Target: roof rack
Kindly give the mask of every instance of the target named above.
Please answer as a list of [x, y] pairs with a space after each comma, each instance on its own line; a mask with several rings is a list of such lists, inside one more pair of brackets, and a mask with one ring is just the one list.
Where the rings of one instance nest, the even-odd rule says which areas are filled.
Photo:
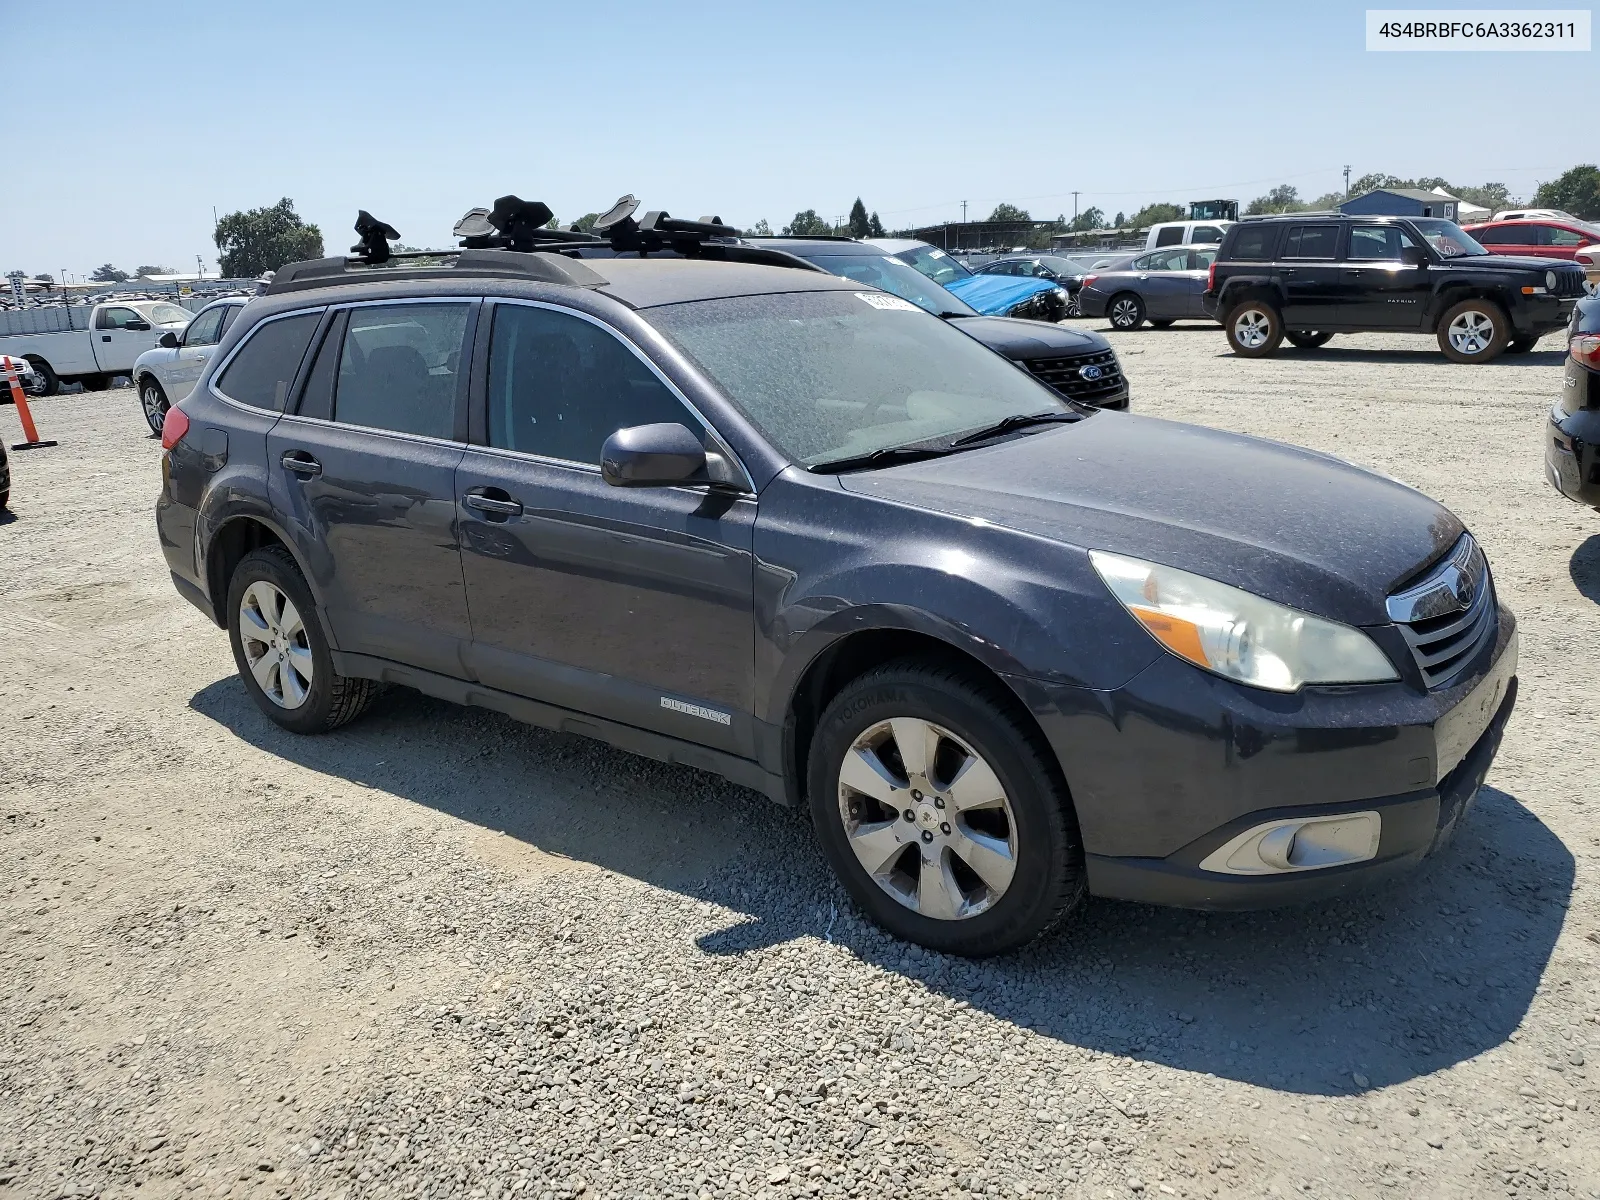
[[[1339, 210], [1308, 210], [1291, 212], [1256, 214], [1247, 214], [1238, 219], [1242, 222], [1246, 222], [1286, 218], [1311, 218], [1348, 217], [1358, 215], [1343, 212]], [[1394, 215], [1392, 214], [1371, 214], [1375, 215]]]
[[474, 278], [516, 278], [581, 287], [598, 287], [607, 282], [605, 278], [580, 262], [555, 255], [464, 249], [426, 254], [391, 256], [396, 258], [447, 257], [455, 259], [447, 266], [397, 265], [373, 266], [360, 261], [339, 257], [285, 264], [278, 272], [264, 294], [273, 295], [346, 283]]

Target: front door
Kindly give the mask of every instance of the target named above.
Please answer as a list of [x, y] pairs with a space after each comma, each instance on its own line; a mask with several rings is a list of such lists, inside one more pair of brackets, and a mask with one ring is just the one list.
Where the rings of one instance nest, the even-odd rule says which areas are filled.
[[489, 686], [752, 757], [754, 631], [752, 534], [755, 499], [716, 494], [703, 487], [619, 488], [604, 483], [598, 468], [603, 441], [619, 427], [674, 421], [702, 434], [704, 425], [632, 347], [601, 324], [567, 310], [506, 301], [495, 306], [487, 375], [487, 446], [469, 447], [457, 473], [457, 497], [473, 637], [469, 661], [475, 676]]
[[180, 346], [169, 361], [158, 367], [156, 372], [171, 404], [177, 404], [189, 395], [221, 338], [223, 319], [232, 306], [221, 305], [201, 311], [179, 336]]
[[1402, 262], [1401, 251], [1418, 245], [1399, 225], [1352, 225], [1343, 270], [1345, 288], [1341, 319], [1347, 324], [1370, 329], [1416, 330], [1420, 327], [1432, 293], [1427, 268]]
[[475, 302], [410, 302], [354, 306], [335, 314], [312, 363], [298, 408], [283, 418], [267, 436], [271, 496], [309, 566], [340, 649], [404, 663], [464, 678], [462, 654], [470, 632], [456, 527], [455, 472], [465, 448], [465, 392], [462, 352], [475, 321]]
[[1290, 329], [1310, 330], [1338, 324], [1342, 283], [1337, 254], [1340, 225], [1332, 221], [1291, 226], [1286, 235], [1280, 257], [1280, 269], [1285, 294], [1284, 323]]
[[150, 322], [135, 309], [118, 305], [107, 305], [100, 308], [96, 316], [93, 347], [99, 369], [106, 373], [126, 373], [131, 370], [136, 358], [155, 343]]

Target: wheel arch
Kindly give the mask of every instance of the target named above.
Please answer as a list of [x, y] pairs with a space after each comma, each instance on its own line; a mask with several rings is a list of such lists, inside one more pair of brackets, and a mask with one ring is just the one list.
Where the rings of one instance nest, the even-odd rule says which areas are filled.
[[1424, 332], [1437, 333], [1438, 325], [1444, 314], [1461, 302], [1474, 299], [1492, 302], [1504, 313], [1508, 321], [1513, 321], [1513, 306], [1505, 289], [1491, 284], [1463, 282], [1441, 288], [1436, 294], [1425, 317]]
[[252, 551], [270, 546], [282, 547], [292, 559], [316, 602], [317, 618], [331, 649], [338, 649], [325, 615], [322, 601], [312, 575], [290, 536], [267, 518], [257, 513], [239, 513], [224, 518], [205, 541], [205, 556], [200, 564], [215, 623], [222, 628], [227, 628], [227, 597], [230, 580], [240, 561]]

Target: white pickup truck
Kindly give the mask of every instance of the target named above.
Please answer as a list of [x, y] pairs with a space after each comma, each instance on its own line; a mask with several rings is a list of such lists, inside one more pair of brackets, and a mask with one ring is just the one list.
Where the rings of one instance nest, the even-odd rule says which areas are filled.
[[0, 354], [23, 358], [32, 365], [36, 382], [28, 389], [35, 395], [52, 395], [63, 382], [82, 382], [88, 390], [104, 389], [114, 375], [129, 375], [138, 356], [155, 345], [165, 332], [181, 333], [193, 315], [182, 307], [165, 300], [110, 301], [92, 306], [51, 306], [0, 312]]

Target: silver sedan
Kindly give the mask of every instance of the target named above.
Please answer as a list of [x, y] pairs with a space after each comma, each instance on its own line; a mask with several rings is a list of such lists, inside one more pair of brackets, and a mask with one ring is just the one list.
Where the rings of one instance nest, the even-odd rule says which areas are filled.
[[163, 334], [156, 347], [141, 354], [133, 365], [133, 380], [146, 420], [153, 432], [159, 437], [169, 408], [181, 402], [193, 388], [211, 355], [249, 297], [235, 296], [216, 301], [201, 309], [182, 332]]

